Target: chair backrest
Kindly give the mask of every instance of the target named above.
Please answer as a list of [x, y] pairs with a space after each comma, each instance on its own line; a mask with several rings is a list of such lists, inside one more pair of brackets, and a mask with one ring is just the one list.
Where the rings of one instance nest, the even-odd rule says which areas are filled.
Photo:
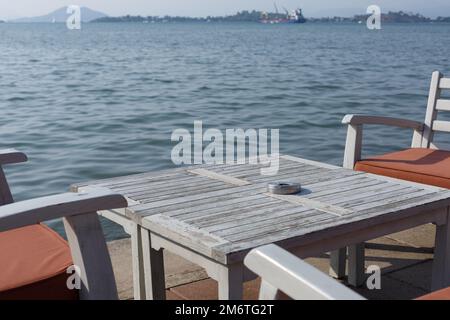
[[3, 205], [9, 204], [14, 202], [13, 197], [2, 166], [4, 164], [12, 164], [25, 162], [27, 161], [27, 157], [24, 153], [17, 151], [14, 149], [2, 149], [0, 152], [0, 156], [2, 160], [0, 164], [0, 206]]
[[436, 70], [432, 75], [427, 107], [425, 120], [424, 124], [425, 124], [421, 139], [415, 143], [414, 147], [431, 148], [438, 149], [437, 145], [434, 142], [434, 136], [435, 132], [450, 132], [450, 121], [444, 121], [438, 120], [438, 111], [450, 111], [450, 99], [442, 99], [441, 96], [443, 90], [450, 90], [450, 78], [444, 78], [443, 74]]
[[261, 285], [259, 299], [264, 300], [274, 300], [280, 298], [280, 291], [293, 299], [300, 300], [364, 300], [364, 298], [335, 280], [298, 258], [279, 247], [275, 245], [268, 245], [253, 250], [247, 255], [244, 262], [247, 268], [261, 277]]

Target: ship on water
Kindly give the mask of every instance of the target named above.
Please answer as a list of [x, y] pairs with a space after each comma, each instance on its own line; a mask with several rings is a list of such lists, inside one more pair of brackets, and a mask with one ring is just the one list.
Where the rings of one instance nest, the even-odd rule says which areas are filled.
[[[283, 8], [286, 14], [284, 17], [279, 12], [278, 7], [275, 2], [274, 5], [276, 13], [274, 15], [269, 13], [265, 12], [262, 13], [260, 22], [266, 24], [271, 24], [290, 23], [301, 24], [306, 23], [306, 19], [303, 15], [302, 9], [299, 8], [290, 12], [285, 8]], [[273, 17], [270, 16], [272, 15]]]

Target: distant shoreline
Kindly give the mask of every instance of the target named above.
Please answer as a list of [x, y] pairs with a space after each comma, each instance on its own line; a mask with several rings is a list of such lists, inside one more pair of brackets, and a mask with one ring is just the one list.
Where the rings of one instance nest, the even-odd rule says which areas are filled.
[[[214, 22], [233, 23], [237, 22], [260, 23], [266, 21], [275, 21], [286, 21], [286, 14], [278, 13], [269, 13], [255, 10], [251, 11], [241, 11], [233, 15], [221, 16], [193, 17], [177, 16], [154, 16], [128, 15], [113, 17], [107, 16], [103, 13], [94, 11], [88, 8], [82, 7], [82, 18], [84, 23], [163, 23], [180, 22], [203, 23]], [[402, 11], [394, 12], [390, 12], [381, 14], [381, 21], [384, 23], [450, 23], [450, 17], [438, 17], [433, 19], [416, 13], [407, 13]], [[4, 21], [0, 19], [0, 23], [50, 23], [54, 20], [54, 23], [65, 23], [67, 17], [66, 8], [61, 8], [47, 15], [38, 17], [16, 19], [8, 21]], [[306, 17], [306, 23], [319, 23], [348, 24], [357, 23], [361, 24], [365, 22], [369, 16], [367, 13], [362, 15], [355, 15], [352, 17], [340, 17], [338, 16], [318, 18]]]
[[[184, 23], [197, 24], [237, 24], [241, 23], [244, 24], [260, 25], [264, 25], [264, 23], [252, 21], [171, 21], [148, 23], [143, 23], [128, 21], [90, 21], [88, 22], [83, 22], [83, 24], [134, 24], [132, 25], [140, 24], [159, 24], [157, 25], [166, 24], [180, 24]], [[450, 21], [446, 21], [412, 22], [400, 22], [384, 21], [383, 24], [392, 25], [449, 25]], [[50, 24], [60, 25], [67, 24], [64, 22], [22, 22], [4, 21], [0, 21], [0, 24], [5, 25], [25, 25], [29, 24], [46, 25], [52, 25]], [[355, 21], [336, 21], [332, 20], [328, 21], [312, 21], [308, 20], [308, 24], [318, 24], [341, 25], [359, 25], [359, 23]], [[365, 21], [363, 21], [363, 25], [365, 25]]]
[[[275, 13], [263, 13], [262, 11], [245, 11], [239, 12], [234, 15], [224, 16], [212, 16], [195, 18], [193, 17], [171, 16], [133, 16], [129, 15], [117, 17], [103, 17], [90, 21], [94, 23], [99, 23], [101, 22], [108, 23], [112, 22], [121, 23], [127, 22], [132, 23], [156, 23], [179, 22], [261, 22], [261, 17], [265, 14], [270, 19], [281, 19], [285, 18], [285, 14]], [[400, 11], [398, 12], [390, 12], [382, 14], [381, 18], [382, 22], [389, 23], [450, 23], [450, 17], [438, 17], [435, 19], [428, 18], [420, 14], [408, 13]], [[306, 18], [307, 22], [314, 23], [320, 22], [333, 23], [360, 23], [366, 21], [369, 15], [355, 15], [352, 17], [340, 17]]]

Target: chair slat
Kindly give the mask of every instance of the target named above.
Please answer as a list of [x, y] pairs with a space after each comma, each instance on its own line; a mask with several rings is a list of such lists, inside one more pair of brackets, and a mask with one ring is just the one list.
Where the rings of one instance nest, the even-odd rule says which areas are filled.
[[437, 100], [436, 108], [437, 110], [442, 111], [450, 111], [450, 100], [440, 99]]
[[439, 88], [442, 89], [450, 89], [450, 78], [441, 78], [439, 85]]
[[440, 92], [439, 85], [441, 84], [441, 80], [444, 79], [442, 74], [438, 71], [433, 72], [431, 82], [428, 99], [426, 115], [424, 123], [425, 125], [422, 137], [422, 148], [429, 148], [433, 140], [434, 135], [433, 128], [433, 124], [437, 117], [436, 103], [439, 98], [440, 100]]
[[450, 122], [446, 121], [439, 121], [437, 120], [433, 122], [433, 130], [435, 131], [450, 132]]

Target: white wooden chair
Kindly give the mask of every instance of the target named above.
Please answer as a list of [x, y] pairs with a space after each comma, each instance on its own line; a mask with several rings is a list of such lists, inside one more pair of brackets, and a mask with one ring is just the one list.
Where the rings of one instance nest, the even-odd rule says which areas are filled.
[[[384, 125], [412, 129], [413, 133], [411, 148], [404, 150], [400, 153], [391, 154], [395, 160], [388, 160], [397, 165], [402, 161], [401, 157], [413, 153], [428, 153], [423, 159], [429, 156], [430, 151], [439, 149], [434, 139], [435, 132], [450, 132], [450, 122], [437, 119], [439, 111], [450, 111], [450, 100], [441, 99], [442, 91], [450, 89], [450, 78], [446, 78], [438, 71], [434, 71], [432, 76], [425, 119], [424, 123], [408, 120], [387, 117], [360, 115], [345, 115], [343, 121], [348, 127], [343, 167], [378, 174], [385, 175], [415, 182], [419, 182], [442, 187], [450, 188], [448, 173], [450, 173], [450, 151], [441, 150], [432, 152], [439, 153], [439, 163], [444, 170], [439, 169], [444, 177], [437, 182], [435, 176], [433, 181], [427, 182], [426, 173], [420, 171], [420, 165], [417, 165], [417, 173], [414, 166], [408, 168], [410, 176], [414, 175], [418, 177], [412, 177], [396, 172], [394, 167], [384, 169], [390, 173], [385, 173], [379, 168], [371, 171], [369, 161], [365, 166], [361, 165], [364, 161], [361, 154], [362, 147], [363, 125]], [[348, 274], [350, 284], [358, 286], [364, 282], [364, 244], [356, 244], [348, 248], [349, 269]], [[330, 274], [338, 278], [345, 276], [346, 258], [347, 249], [343, 248], [331, 254], [331, 263]], [[376, 161], [376, 157], [368, 160]], [[410, 159], [408, 165], [412, 165]]]
[[[269, 300], [284, 299], [286, 295], [291, 298], [297, 300], [366, 300], [362, 296], [298, 258], [288, 252], [277, 246], [272, 244], [257, 248], [251, 251], [246, 257], [244, 261], [246, 267], [254, 273], [261, 277], [261, 284], [259, 296], [259, 300]], [[450, 300], [450, 287], [418, 297], [414, 300]]]
[[0, 232], [4, 232], [27, 226], [35, 225], [42, 222], [59, 218], [63, 218], [65, 228], [74, 265], [79, 266], [81, 285], [79, 296], [82, 299], [118, 299], [114, 275], [110, 258], [97, 213], [98, 211], [127, 207], [127, 200], [119, 194], [113, 194], [106, 190], [100, 189], [94, 189], [81, 193], [66, 193], [23, 201], [14, 203], [2, 166], [8, 164], [23, 162], [27, 160], [26, 156], [22, 153], [12, 149], [0, 150]]
[[261, 277], [261, 286], [259, 296], [259, 300], [276, 300], [281, 296], [281, 292], [293, 299], [298, 300], [364, 300], [364, 298], [324, 273], [279, 247], [275, 245], [267, 245], [253, 250], [247, 255], [244, 261], [246, 267], [256, 274]]

